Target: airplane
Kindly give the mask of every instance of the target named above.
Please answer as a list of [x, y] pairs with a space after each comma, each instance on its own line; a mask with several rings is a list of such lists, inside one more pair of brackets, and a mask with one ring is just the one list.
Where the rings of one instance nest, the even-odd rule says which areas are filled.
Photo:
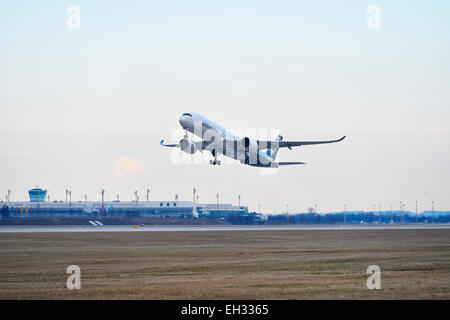
[[[280, 147], [292, 150], [292, 147], [296, 147], [304, 145], [309, 145], [335, 143], [344, 140], [346, 136], [336, 140], [320, 141], [283, 141], [283, 137], [280, 135], [273, 141], [258, 140], [248, 137], [241, 138], [205, 117], [197, 113], [191, 112], [187, 112], [182, 114], [179, 120], [180, 125], [185, 131], [184, 137], [176, 144], [165, 144], [163, 139], [160, 143], [161, 146], [174, 148], [174, 146], [189, 154], [193, 154], [198, 151], [202, 152], [205, 150], [212, 152], [213, 160], [209, 160], [211, 165], [220, 165], [221, 161], [216, 158], [222, 154], [228, 157], [238, 160], [243, 164], [256, 167], [277, 168], [280, 166], [305, 164], [304, 162], [277, 162], [276, 158]], [[195, 141], [188, 137], [188, 131], [203, 140]]]

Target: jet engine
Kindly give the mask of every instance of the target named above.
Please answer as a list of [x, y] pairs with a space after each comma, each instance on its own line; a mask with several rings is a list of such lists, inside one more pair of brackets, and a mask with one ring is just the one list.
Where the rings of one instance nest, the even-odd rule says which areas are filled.
[[187, 138], [183, 138], [180, 142], [179, 145], [181, 150], [189, 154], [193, 154], [197, 151], [197, 147], [196, 145], [191, 139]]
[[240, 161], [246, 164], [257, 164], [258, 162], [258, 145], [256, 141], [255, 140], [248, 137], [245, 137], [241, 139], [240, 143], [241, 147], [245, 150], [241, 157]]
[[241, 139], [240, 143], [243, 148], [245, 148], [246, 151], [257, 152], [258, 150], [258, 145], [256, 141], [255, 140], [248, 137], [245, 137]]

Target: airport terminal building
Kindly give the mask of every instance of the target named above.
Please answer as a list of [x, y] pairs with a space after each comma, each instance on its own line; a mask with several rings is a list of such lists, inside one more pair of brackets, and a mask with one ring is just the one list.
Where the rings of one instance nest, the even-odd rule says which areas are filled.
[[23, 219], [30, 218], [77, 218], [100, 217], [136, 217], [183, 218], [220, 217], [225, 217], [234, 214], [248, 214], [248, 206], [237, 206], [230, 204], [201, 204], [188, 201], [106, 201], [46, 201], [46, 190], [38, 188], [29, 190], [30, 201], [26, 202], [0, 202], [0, 207], [2, 210], [2, 214], [1, 218]]

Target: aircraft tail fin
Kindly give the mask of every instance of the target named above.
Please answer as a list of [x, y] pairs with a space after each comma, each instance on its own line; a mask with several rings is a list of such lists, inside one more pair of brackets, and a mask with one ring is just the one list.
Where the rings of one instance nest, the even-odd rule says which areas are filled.
[[[279, 150], [279, 148], [278, 143], [276, 146], [272, 147], [272, 148], [267, 150], [267, 155], [271, 157], [274, 161], [276, 158], [277, 154]], [[281, 135], [277, 135], [279, 136], [274, 140], [277, 141], [279, 141], [278, 142], [283, 140], [283, 137]]]

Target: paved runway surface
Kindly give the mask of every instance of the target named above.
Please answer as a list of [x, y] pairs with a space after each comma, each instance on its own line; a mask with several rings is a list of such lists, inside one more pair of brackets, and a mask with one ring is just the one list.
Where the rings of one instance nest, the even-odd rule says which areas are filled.
[[420, 224], [418, 225], [330, 225], [318, 226], [292, 225], [274, 226], [270, 225], [258, 226], [131, 226], [110, 226], [106, 225], [102, 226], [0, 226], [0, 233], [5, 233], [42, 232], [135, 232], [168, 231], [253, 231], [264, 230], [270, 231], [297, 230], [394, 230], [417, 229], [450, 229], [450, 224]]

